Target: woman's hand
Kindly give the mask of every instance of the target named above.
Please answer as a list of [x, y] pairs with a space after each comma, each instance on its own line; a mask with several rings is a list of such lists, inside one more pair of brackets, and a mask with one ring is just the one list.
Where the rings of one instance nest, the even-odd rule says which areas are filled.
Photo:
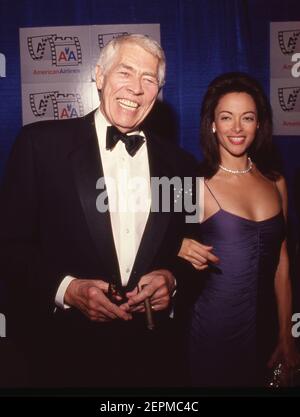
[[267, 365], [270, 369], [275, 366], [281, 362], [285, 365], [290, 368], [294, 368], [300, 365], [300, 354], [297, 350], [294, 339], [290, 336], [284, 340], [280, 341], [276, 347]]
[[184, 238], [178, 256], [188, 261], [192, 264], [195, 269], [199, 270], [203, 270], [207, 268], [209, 263], [215, 264], [219, 262], [219, 258], [212, 253], [211, 252], [213, 248], [212, 246], [207, 246], [196, 241], [192, 239]]

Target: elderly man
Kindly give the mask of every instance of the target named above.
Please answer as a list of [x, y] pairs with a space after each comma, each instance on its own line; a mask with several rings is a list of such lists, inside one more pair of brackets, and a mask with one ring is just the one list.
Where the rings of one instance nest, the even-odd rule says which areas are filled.
[[[169, 211], [152, 210], [151, 178], [182, 176], [193, 173], [194, 160], [184, 152], [142, 128], [142, 123], [153, 107], [165, 76], [165, 57], [162, 49], [154, 40], [142, 35], [127, 35], [114, 39], [102, 49], [96, 72], [96, 82], [100, 95], [100, 108], [82, 118], [65, 121], [47, 121], [23, 127], [12, 151], [1, 192], [1, 217], [0, 238], [2, 257], [1, 265], [7, 279], [14, 284], [11, 296], [13, 308], [8, 318], [8, 326], [11, 319], [12, 333], [20, 333], [21, 328], [26, 339], [35, 377], [33, 384], [40, 386], [65, 387], [159, 386], [173, 384], [176, 365], [171, 363], [176, 347], [171, 345], [170, 301], [175, 288], [175, 281], [171, 268], [180, 246], [184, 221], [183, 215], [171, 207]], [[155, 330], [148, 330], [146, 322], [145, 306], [147, 310], [148, 328], [155, 322]], [[21, 316], [26, 317], [22, 325]]]

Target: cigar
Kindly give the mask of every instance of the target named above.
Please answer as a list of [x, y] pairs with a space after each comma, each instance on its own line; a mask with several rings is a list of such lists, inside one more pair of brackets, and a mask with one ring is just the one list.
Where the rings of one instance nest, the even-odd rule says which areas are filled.
[[[150, 299], [150, 297], [147, 297], [144, 301], [144, 305], [145, 309], [146, 317], [147, 328], [150, 330], [154, 330], [155, 326], [154, 321], [152, 309]], [[147, 285], [144, 285], [140, 288], [142, 289]]]

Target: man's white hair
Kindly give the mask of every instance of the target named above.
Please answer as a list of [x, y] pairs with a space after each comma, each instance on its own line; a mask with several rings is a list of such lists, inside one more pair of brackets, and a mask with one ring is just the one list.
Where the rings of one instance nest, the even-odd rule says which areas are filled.
[[101, 51], [99, 59], [97, 64], [99, 65], [104, 75], [108, 71], [113, 63], [117, 52], [122, 44], [129, 43], [137, 44], [142, 48], [157, 58], [159, 62], [158, 73], [158, 77], [159, 87], [163, 86], [165, 82], [166, 61], [164, 52], [160, 45], [153, 39], [145, 35], [139, 34], [125, 34], [117, 37], [113, 39], [104, 46]]

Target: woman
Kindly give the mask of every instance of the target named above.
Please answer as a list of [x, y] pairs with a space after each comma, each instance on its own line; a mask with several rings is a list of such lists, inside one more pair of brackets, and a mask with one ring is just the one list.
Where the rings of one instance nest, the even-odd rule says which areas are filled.
[[201, 114], [201, 133], [204, 156], [204, 217], [199, 224], [191, 225], [188, 234], [193, 239], [184, 239], [179, 256], [189, 261], [197, 270], [207, 270], [198, 277], [204, 280], [204, 287], [193, 306], [189, 332], [189, 357], [193, 386], [256, 386], [265, 384], [265, 370], [281, 361], [292, 368], [300, 361], [291, 333], [291, 289], [289, 277], [289, 264], [284, 234], [287, 209], [287, 193], [284, 179], [274, 168], [272, 157], [272, 123], [270, 106], [259, 84], [245, 73], [227, 73], [216, 78], [210, 85], [204, 99]]

